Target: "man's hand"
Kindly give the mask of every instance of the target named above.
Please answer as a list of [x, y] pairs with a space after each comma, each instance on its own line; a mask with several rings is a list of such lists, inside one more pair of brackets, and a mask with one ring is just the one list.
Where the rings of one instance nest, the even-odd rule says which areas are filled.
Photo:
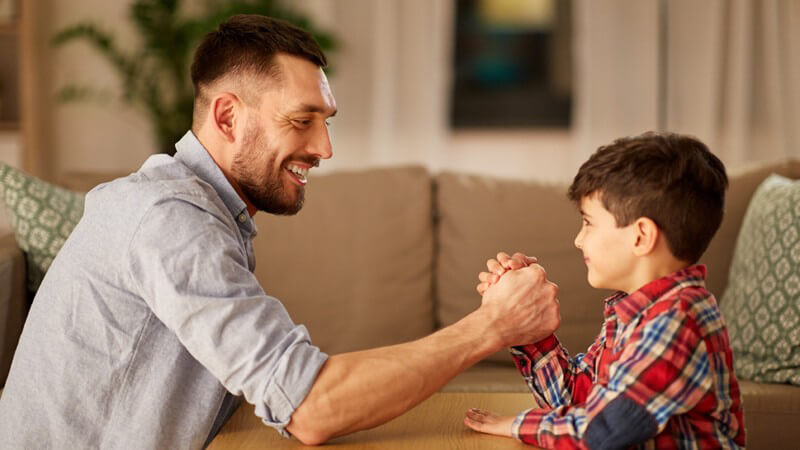
[[514, 416], [500, 416], [488, 411], [472, 408], [465, 413], [464, 424], [473, 430], [494, 435], [512, 437], [512, 425], [514, 420]]
[[476, 313], [488, 315], [489, 330], [499, 339], [502, 347], [507, 347], [537, 342], [552, 334], [560, 325], [561, 316], [557, 298], [558, 286], [547, 280], [545, 270], [536, 263], [507, 272], [484, 292], [481, 306]]
[[491, 285], [495, 284], [506, 271], [519, 269], [537, 263], [537, 258], [527, 256], [518, 252], [511, 256], [504, 252], [500, 252], [495, 259], [488, 259], [487, 264], [488, 272], [480, 272], [478, 276], [480, 282], [476, 288], [479, 294], [483, 296], [485, 292]]

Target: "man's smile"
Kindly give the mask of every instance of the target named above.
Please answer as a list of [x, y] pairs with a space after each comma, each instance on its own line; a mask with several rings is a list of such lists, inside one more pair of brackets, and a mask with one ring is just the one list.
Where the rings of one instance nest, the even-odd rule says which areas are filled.
[[303, 167], [297, 164], [293, 163], [286, 164], [286, 170], [290, 173], [290, 177], [300, 185], [304, 185], [308, 182], [307, 178], [310, 167]]

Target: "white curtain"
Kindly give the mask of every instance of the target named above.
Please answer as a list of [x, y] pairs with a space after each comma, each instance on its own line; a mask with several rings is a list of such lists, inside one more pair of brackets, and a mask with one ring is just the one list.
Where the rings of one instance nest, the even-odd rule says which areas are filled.
[[620, 135], [634, 134], [649, 129], [662, 129], [692, 134], [709, 144], [730, 169], [755, 162], [779, 160], [789, 157], [800, 158], [800, 143], [797, 129], [800, 116], [800, 3], [790, 0], [578, 0], [576, 6], [576, 135], [580, 144], [575, 157], [584, 157], [586, 152]]
[[[669, 22], [667, 124], [669, 128], [685, 129], [706, 138], [731, 166], [755, 160], [778, 160], [792, 156], [800, 156], [797, 128], [800, 111], [800, 4], [793, 0], [746, 0], [703, 2], [681, 1], [669, 3]], [[694, 34], [705, 38], [694, 42], [686, 37]]]

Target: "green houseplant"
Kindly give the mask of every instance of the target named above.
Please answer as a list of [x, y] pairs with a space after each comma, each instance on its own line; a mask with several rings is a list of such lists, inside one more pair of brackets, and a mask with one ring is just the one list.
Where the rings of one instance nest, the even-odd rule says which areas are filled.
[[[134, 0], [130, 6], [130, 17], [140, 37], [140, 47], [131, 51], [122, 50], [113, 35], [94, 23], [87, 22], [77, 23], [58, 32], [52, 39], [53, 45], [60, 46], [69, 42], [82, 40], [87, 42], [112, 65], [120, 79], [122, 100], [142, 109], [147, 115], [157, 140], [159, 152], [174, 154], [174, 143], [192, 126], [193, 90], [189, 74], [192, 53], [202, 36], [217, 27], [220, 22], [235, 14], [260, 14], [286, 20], [309, 31], [325, 51], [336, 49], [336, 41], [332, 35], [316, 28], [308, 18], [274, 0], [207, 0], [202, 14], [191, 16], [182, 13], [181, 0]], [[94, 97], [97, 91], [85, 86], [68, 85], [60, 89], [58, 96], [61, 101], [85, 100]]]

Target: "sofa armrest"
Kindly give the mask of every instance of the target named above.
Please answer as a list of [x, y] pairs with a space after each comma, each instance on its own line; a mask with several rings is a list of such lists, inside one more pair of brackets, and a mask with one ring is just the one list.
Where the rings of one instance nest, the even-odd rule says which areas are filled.
[[0, 235], [0, 387], [4, 386], [20, 334], [27, 314], [28, 306], [27, 293], [25, 285], [25, 262], [23, 253], [17, 244], [13, 234], [9, 233]]

